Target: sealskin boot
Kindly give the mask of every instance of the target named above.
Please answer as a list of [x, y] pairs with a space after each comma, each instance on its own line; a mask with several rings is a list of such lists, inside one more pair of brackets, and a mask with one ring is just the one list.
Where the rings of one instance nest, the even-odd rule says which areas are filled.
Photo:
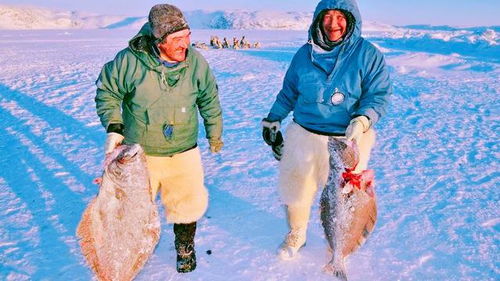
[[196, 258], [194, 246], [194, 238], [196, 230], [196, 222], [188, 224], [174, 224], [175, 244], [175, 248], [177, 252], [177, 272], [182, 273], [187, 273], [195, 270], [196, 266]]

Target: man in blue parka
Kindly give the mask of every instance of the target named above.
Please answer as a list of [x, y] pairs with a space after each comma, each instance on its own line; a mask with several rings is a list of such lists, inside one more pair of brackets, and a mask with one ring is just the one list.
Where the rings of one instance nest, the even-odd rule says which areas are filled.
[[[278, 251], [279, 256], [284, 259], [294, 258], [298, 250], [305, 244], [307, 227], [311, 206], [318, 188], [325, 185], [329, 169], [327, 144], [329, 136], [344, 137], [357, 143], [360, 153], [360, 161], [354, 172], [360, 172], [366, 169], [371, 149], [375, 140], [374, 126], [384, 114], [388, 99], [392, 91], [388, 70], [381, 52], [361, 36], [361, 18], [356, 2], [352, 0], [323, 0], [317, 5], [309, 32], [309, 41], [297, 51], [285, 76], [283, 85], [268, 115], [263, 121], [263, 137], [266, 143], [271, 145], [275, 157], [279, 160], [279, 192], [286, 206], [289, 231]], [[293, 110], [293, 120], [287, 128], [284, 140], [279, 129], [281, 122]]]

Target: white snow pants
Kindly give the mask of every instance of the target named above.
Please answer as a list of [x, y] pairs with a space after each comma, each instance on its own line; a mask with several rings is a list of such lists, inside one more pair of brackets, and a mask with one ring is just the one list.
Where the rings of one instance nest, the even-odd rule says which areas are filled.
[[195, 148], [175, 155], [170, 157], [146, 156], [147, 164], [150, 178], [151, 192], [154, 201], [159, 190], [161, 194], [161, 199], [165, 207], [167, 223], [180, 223], [185, 224], [194, 222], [201, 218], [208, 206], [208, 192], [204, 185], [204, 176], [199, 147]]
[[[293, 121], [286, 129], [282, 158], [279, 164], [279, 190], [282, 200], [287, 206], [287, 216], [290, 229], [306, 229], [310, 214], [310, 210], [316, 193], [319, 187], [323, 188], [327, 180], [329, 169], [329, 154], [327, 146], [328, 140], [328, 136], [319, 135], [309, 132]], [[363, 136], [359, 144], [358, 144], [360, 160], [356, 168], [356, 172], [367, 169], [369, 159], [371, 150], [375, 142], [375, 131], [370, 128]]]

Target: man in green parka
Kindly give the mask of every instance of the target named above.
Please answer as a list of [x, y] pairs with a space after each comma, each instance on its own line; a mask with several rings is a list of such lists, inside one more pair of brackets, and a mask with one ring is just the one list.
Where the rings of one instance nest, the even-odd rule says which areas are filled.
[[97, 87], [96, 101], [97, 113], [107, 132], [105, 150], [106, 156], [122, 143], [138, 143], [145, 149], [153, 199], [159, 190], [165, 207], [167, 222], [174, 223], [175, 245], [177, 253], [177, 272], [190, 272], [196, 268], [196, 260], [194, 246], [194, 238], [196, 230], [196, 221], [205, 213], [208, 203], [208, 193], [203, 183], [203, 171], [200, 152], [197, 146], [198, 132], [198, 111], [203, 119], [206, 135], [212, 152], [217, 153], [222, 147], [222, 116], [216, 81], [206, 61], [195, 49], [190, 47], [190, 29], [182, 13], [177, 7], [167, 4], [160, 4], [152, 7], [149, 16], [149, 20], [129, 43], [128, 47], [118, 53], [115, 59], [105, 64], [96, 83]]

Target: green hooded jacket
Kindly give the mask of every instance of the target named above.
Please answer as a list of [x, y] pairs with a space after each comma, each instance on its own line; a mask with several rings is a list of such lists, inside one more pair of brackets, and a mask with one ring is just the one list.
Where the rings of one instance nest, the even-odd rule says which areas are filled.
[[188, 47], [186, 60], [173, 67], [166, 67], [158, 60], [158, 56], [152, 50], [152, 39], [150, 23], [146, 23], [135, 37], [129, 42], [129, 46], [118, 53], [114, 60], [105, 64], [96, 83], [97, 91], [95, 98], [97, 113], [105, 129], [111, 124], [124, 124], [124, 143], [136, 143], [141, 144], [147, 154], [155, 156], [171, 156], [196, 146], [198, 135], [198, 110], [203, 118], [207, 139], [212, 140], [220, 139], [222, 134], [222, 114], [218, 94], [217, 84], [206, 60], [192, 47]]

